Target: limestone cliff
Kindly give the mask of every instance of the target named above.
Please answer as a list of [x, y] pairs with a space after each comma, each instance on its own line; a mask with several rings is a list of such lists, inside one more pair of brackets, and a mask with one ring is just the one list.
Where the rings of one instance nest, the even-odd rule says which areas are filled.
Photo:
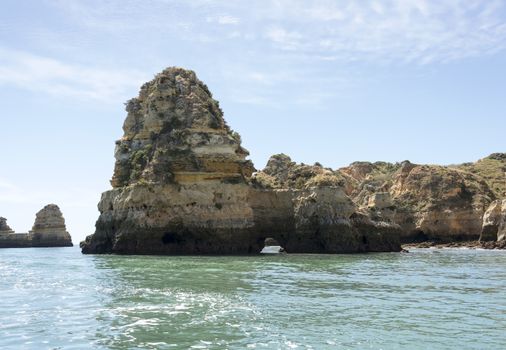
[[157, 75], [155, 79], [142, 86], [139, 96], [128, 101], [126, 107], [128, 114], [123, 126], [124, 134], [123, 138], [117, 142], [115, 155], [116, 161], [112, 182], [113, 188], [120, 188], [141, 182], [146, 183], [191, 183], [214, 179], [237, 183], [244, 183], [244, 177], [250, 176], [254, 169], [252, 163], [244, 158], [250, 153], [241, 147], [239, 135], [231, 131], [224, 121], [222, 112], [217, 101], [213, 99], [206, 85], [198, 80], [194, 72], [176, 68], [168, 69]]
[[351, 190], [349, 194], [358, 206], [367, 210], [372, 219], [381, 220], [398, 224], [402, 229], [401, 239], [406, 242], [421, 240], [432, 240], [446, 242], [464, 240], [476, 240], [480, 235], [483, 215], [490, 202], [495, 199], [495, 195], [484, 178], [458, 168], [432, 165], [418, 165], [405, 161], [395, 164], [380, 162], [374, 163], [358, 162], [339, 170], [344, 174], [348, 176]]
[[452, 165], [452, 167], [471, 173], [485, 180], [497, 198], [506, 198], [506, 153], [494, 153], [475, 162], [464, 163], [459, 165]]
[[506, 199], [501, 200], [497, 200], [491, 203], [491, 204], [484, 214], [483, 221], [482, 232], [480, 237], [480, 241], [502, 241], [506, 242]]
[[54, 204], [49, 204], [42, 209], [36, 214], [36, 218], [32, 230], [28, 233], [14, 233], [6, 223], [6, 219], [0, 217], [0, 248], [40, 247], [63, 247], [72, 246], [71, 236], [66, 230], [65, 222], [62, 214], [58, 206]]
[[[252, 163], [246, 159], [248, 152], [242, 147], [239, 135], [231, 130], [224, 121], [222, 112], [206, 86], [192, 72], [179, 68], [168, 68], [142, 87], [138, 97], [127, 102], [123, 138], [117, 142], [115, 154], [116, 162], [112, 183], [113, 189], [104, 193], [99, 204], [100, 215], [94, 233], [81, 243], [83, 253], [176, 254], [236, 254], [259, 253], [267, 237], [274, 238], [289, 252], [323, 252], [327, 253], [400, 250], [396, 225], [377, 225], [356, 210], [356, 206], [345, 194], [340, 181], [341, 175], [330, 173], [317, 164], [312, 168], [301, 166], [295, 172], [281, 175], [265, 172], [251, 178], [254, 169]], [[302, 182], [300, 173], [309, 180]]]
[[[315, 245], [333, 245], [341, 247], [347, 247], [347, 251], [356, 251], [397, 250], [400, 233], [400, 228], [397, 224], [381, 220], [373, 220], [351, 200], [347, 193], [351, 189], [348, 179], [341, 173], [325, 167], [318, 163], [311, 165], [294, 163], [286, 154], [272, 155], [263, 171], [253, 174], [251, 181], [252, 185], [258, 188], [272, 189], [288, 191], [293, 197], [294, 206], [295, 232], [301, 237], [311, 237], [310, 241]], [[319, 228], [315, 237], [314, 227]], [[331, 234], [337, 231], [339, 235]], [[318, 251], [314, 247], [312, 251]]]

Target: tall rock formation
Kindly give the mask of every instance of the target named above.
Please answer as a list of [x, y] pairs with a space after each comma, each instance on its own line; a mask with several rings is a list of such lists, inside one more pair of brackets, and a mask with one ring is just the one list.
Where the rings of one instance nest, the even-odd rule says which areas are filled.
[[48, 204], [36, 214], [36, 218], [32, 230], [28, 232], [31, 237], [33, 247], [49, 247], [72, 246], [71, 236], [66, 230], [65, 220], [64, 219], [62, 213], [57, 205], [53, 204]]
[[[192, 72], [179, 68], [168, 68], [142, 86], [139, 96], [127, 102], [123, 138], [117, 141], [115, 154], [116, 162], [112, 182], [113, 189], [104, 193], [98, 206], [100, 213], [95, 233], [81, 243], [83, 253], [178, 254], [243, 254], [260, 252], [267, 237], [275, 238], [288, 252], [344, 252], [401, 250], [393, 225], [377, 225], [356, 211], [354, 203], [346, 196], [336, 175], [321, 173], [319, 178], [308, 175], [314, 182], [299, 184], [293, 188], [285, 185], [284, 176], [277, 180], [275, 174], [262, 173], [265, 178], [251, 177], [254, 170], [252, 163], [246, 159], [248, 153], [241, 145], [241, 138], [226, 125], [221, 110], [206, 86]], [[312, 170], [301, 167], [300, 172]], [[265, 183], [273, 179], [271, 186]]]

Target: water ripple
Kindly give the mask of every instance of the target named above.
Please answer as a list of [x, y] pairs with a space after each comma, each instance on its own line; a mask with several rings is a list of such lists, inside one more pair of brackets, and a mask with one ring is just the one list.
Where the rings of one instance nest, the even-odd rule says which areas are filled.
[[411, 254], [316, 255], [294, 255], [263, 257], [190, 257], [82, 256], [76, 248], [50, 248], [46, 249], [0, 249], [0, 349], [7, 349], [243, 349], [456, 349], [506, 348], [506, 253], [494, 251], [448, 250], [413, 250]]

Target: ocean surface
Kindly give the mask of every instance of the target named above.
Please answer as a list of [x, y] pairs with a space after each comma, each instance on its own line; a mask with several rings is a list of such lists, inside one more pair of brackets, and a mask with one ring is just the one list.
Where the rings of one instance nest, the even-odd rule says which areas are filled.
[[77, 248], [31, 248], [27, 249], [0, 249], [0, 349], [322, 349], [506, 349], [506, 251], [414, 249], [409, 254], [391, 253], [348, 255], [303, 255], [231, 257], [83, 256]]

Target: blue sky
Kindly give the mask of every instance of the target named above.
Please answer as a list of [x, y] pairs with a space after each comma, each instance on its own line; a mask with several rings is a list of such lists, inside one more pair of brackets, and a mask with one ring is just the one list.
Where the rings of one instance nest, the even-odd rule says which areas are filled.
[[284, 152], [299, 162], [316, 162], [336, 168], [357, 160], [380, 160], [446, 164], [477, 160], [493, 152], [505, 152], [506, 108], [506, 2], [490, 0], [284, 1], [185, 1], [3, 0], [0, 4], [0, 74], [1, 132], [0, 213], [18, 233], [30, 229], [37, 211], [49, 202], [60, 205], [75, 243], [94, 231], [99, 195], [109, 188], [114, 161], [114, 141], [121, 137], [125, 101], [136, 95], [141, 84], [168, 65], [194, 69], [220, 102], [229, 125], [240, 134], [257, 168], [262, 168], [271, 154]]

